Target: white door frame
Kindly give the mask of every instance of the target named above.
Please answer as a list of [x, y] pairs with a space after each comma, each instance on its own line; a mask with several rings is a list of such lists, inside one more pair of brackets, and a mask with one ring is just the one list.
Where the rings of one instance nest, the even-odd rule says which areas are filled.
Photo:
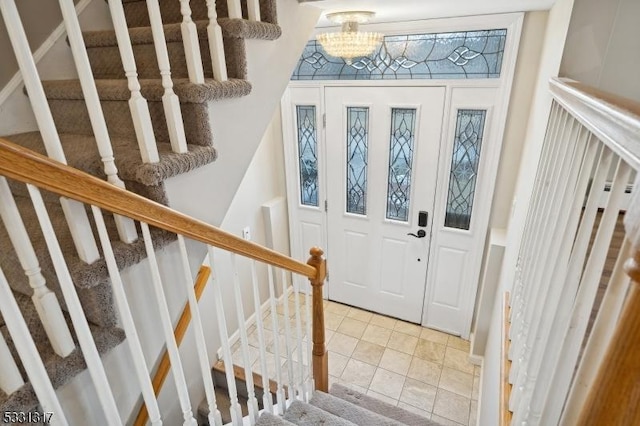
[[[489, 230], [489, 218], [499, 163], [524, 14], [520, 13], [504, 14], [368, 25], [364, 26], [367, 30], [396, 35], [407, 34], [482, 30], [497, 28], [507, 28], [507, 34], [500, 78], [486, 79], [453, 79], [373, 80], [290, 81], [281, 101], [282, 124], [285, 159], [295, 158], [297, 141], [294, 132], [293, 110], [289, 88], [316, 88], [318, 97], [314, 102], [320, 112], [324, 112], [324, 87], [329, 86], [367, 86], [388, 87], [399, 86], [446, 86], [445, 111], [450, 111], [457, 106], [451, 103], [455, 88], [496, 88], [495, 102], [487, 114], [492, 116], [485, 129], [485, 134], [496, 141], [492, 149], [482, 151], [480, 175], [483, 183], [477, 187], [473, 223], [481, 232], [476, 232], [473, 248], [476, 253], [469, 265], [470, 276], [479, 278], [486, 236]], [[478, 284], [474, 285], [464, 296], [461, 325], [457, 330], [442, 328], [443, 330], [469, 338]], [[318, 115], [318, 153], [321, 159], [326, 157], [326, 144], [322, 120], [323, 114]], [[287, 172], [287, 200], [296, 200], [298, 188], [297, 175]], [[302, 247], [297, 232], [291, 232], [291, 251], [294, 256], [299, 256], [300, 247], [305, 251], [310, 247]], [[322, 200], [326, 200], [326, 166], [318, 169], [318, 177]], [[438, 194], [432, 221], [443, 221], [442, 195]], [[288, 202], [290, 226], [297, 222], [297, 203]], [[450, 137], [451, 119], [456, 120], [449, 114], [445, 114], [442, 137]], [[427, 326], [427, 309], [432, 292], [426, 288], [422, 324]], [[435, 233], [430, 250], [428, 275], [432, 273], [433, 252], [437, 249]], [[326, 250], [326, 213], [318, 223], [324, 225], [325, 235], [321, 242]], [[320, 201], [320, 211], [324, 211], [324, 201]], [[326, 253], [330, 272], [330, 253]], [[446, 141], [441, 141], [441, 146], [448, 146]], [[479, 103], [475, 108], [484, 108]], [[326, 285], [331, 285], [328, 278]], [[440, 188], [442, 193], [447, 189]]]

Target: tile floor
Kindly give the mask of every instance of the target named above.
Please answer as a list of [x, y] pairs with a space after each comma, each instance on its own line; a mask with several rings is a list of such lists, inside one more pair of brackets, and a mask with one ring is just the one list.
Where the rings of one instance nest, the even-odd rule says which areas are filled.
[[[333, 302], [325, 301], [325, 321], [327, 346], [329, 353], [329, 382], [341, 384], [424, 416], [445, 425], [464, 425], [475, 426], [480, 375], [480, 368], [468, 362], [469, 342], [457, 337], [409, 323]], [[264, 336], [267, 349], [267, 368], [269, 377], [275, 378], [274, 334], [270, 314], [266, 314], [264, 320]], [[248, 330], [250, 347], [249, 355], [253, 370], [260, 373], [261, 363], [259, 356], [258, 332], [252, 327]], [[279, 341], [282, 355], [285, 347], [283, 334], [284, 324], [283, 306], [279, 305], [278, 312]], [[243, 365], [241, 350], [237, 343], [234, 348], [233, 359], [236, 364]], [[280, 358], [285, 382], [289, 369], [285, 358]], [[300, 365], [293, 361], [291, 370], [295, 376], [299, 375]], [[291, 331], [295, 340], [296, 322], [291, 318]], [[289, 300], [290, 314], [294, 312], [294, 296]], [[307, 374], [307, 359], [303, 356], [303, 374]], [[305, 326], [302, 322], [303, 339], [306, 343]], [[294, 347], [293, 359], [299, 359]]]

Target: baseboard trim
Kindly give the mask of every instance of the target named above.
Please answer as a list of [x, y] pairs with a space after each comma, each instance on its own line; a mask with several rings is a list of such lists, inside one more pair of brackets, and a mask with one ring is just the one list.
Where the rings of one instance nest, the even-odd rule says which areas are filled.
[[[32, 55], [36, 64], [40, 61], [53, 46], [66, 32], [64, 22], [63, 20], [50, 35], [38, 48]], [[18, 70], [4, 87], [0, 91], [0, 105], [4, 104], [13, 92], [19, 87], [23, 80], [20, 70]], [[80, 0], [75, 7], [77, 16], [90, 4], [92, 0]]]

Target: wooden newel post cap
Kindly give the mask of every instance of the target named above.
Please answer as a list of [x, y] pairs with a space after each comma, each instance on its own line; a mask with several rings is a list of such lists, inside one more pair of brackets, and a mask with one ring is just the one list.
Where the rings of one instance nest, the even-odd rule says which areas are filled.
[[310, 250], [310, 254], [311, 256], [307, 262], [307, 264], [315, 268], [317, 273], [315, 278], [310, 279], [312, 285], [318, 286], [322, 286], [325, 280], [326, 276], [326, 262], [323, 256], [324, 252], [321, 248], [317, 247], [312, 247]]

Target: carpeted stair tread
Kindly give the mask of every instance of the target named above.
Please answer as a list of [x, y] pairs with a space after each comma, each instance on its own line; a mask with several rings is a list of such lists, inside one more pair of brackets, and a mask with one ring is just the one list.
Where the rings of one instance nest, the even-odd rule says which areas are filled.
[[263, 412], [255, 424], [257, 426], [278, 426], [282, 425], [286, 426], [293, 425], [295, 424], [286, 420], [281, 417], [271, 414], [267, 412]]
[[[84, 358], [80, 350], [68, 314], [66, 318], [76, 342], [76, 349], [66, 358], [59, 357], [53, 350], [50, 345], [30, 297], [14, 292], [16, 299], [30, 330], [54, 387], [58, 389], [86, 368]], [[15, 392], [9, 396], [4, 393], [0, 393], [0, 411], [29, 411], [35, 409], [38, 403], [35, 393], [22, 366], [6, 326], [2, 325], [0, 329], [17, 363], [23, 377], [27, 383]], [[99, 354], [103, 355], [121, 343], [125, 338], [124, 333], [121, 329], [114, 327], [102, 327], [90, 325]]]
[[[231, 415], [231, 403], [226, 388], [222, 388], [217, 385], [214, 390], [215, 394], [217, 407], [221, 414], [223, 424], [231, 423], [232, 420]], [[199, 405], [196, 411], [199, 425], [209, 425], [208, 419], [209, 409], [206, 399], [205, 398]], [[238, 395], [238, 401], [242, 411], [242, 415], [244, 416], [248, 415], [248, 409], [247, 405], [248, 399], [242, 395]]]
[[387, 403], [339, 384], [333, 384], [330, 390], [330, 395], [345, 401], [350, 404], [383, 416], [409, 426], [436, 426], [439, 424], [419, 415], [399, 407]]
[[[123, 2], [129, 28], [130, 27], [140, 27], [149, 26], [149, 20], [147, 8], [144, 0], [129, 0]], [[180, 3], [169, 0], [161, 0], [160, 5], [162, 20], [166, 23], [179, 23], [183, 20], [180, 10]], [[261, 21], [277, 24], [277, 9], [275, 0], [260, 0], [260, 9]], [[208, 13], [206, 1], [190, 2], [191, 14], [193, 20], [208, 20]], [[228, 17], [227, 1], [223, 0], [216, 1], [216, 9], [218, 18]], [[248, 19], [248, 14], [246, 4], [246, 0], [241, 1], [243, 19]]]
[[[251, 91], [251, 83], [245, 80], [233, 79], [223, 82], [216, 81], [212, 79], [206, 79], [204, 84], [191, 83], [188, 79], [174, 79], [173, 89], [181, 103], [202, 103], [222, 99], [236, 98], [248, 95]], [[42, 82], [48, 100], [84, 100], [80, 80], [47, 80]], [[127, 101], [132, 96], [125, 79], [96, 79], [95, 82], [99, 97], [103, 101]], [[141, 94], [150, 102], [161, 102], [165, 90], [160, 79], [140, 79]]]
[[[46, 202], [46, 207], [70, 273], [86, 315], [90, 322], [105, 327], [115, 326], [117, 322], [117, 314], [105, 261], [101, 258], [91, 264], [87, 264], [78, 258], [61, 206], [58, 202]], [[49, 288], [56, 293], [64, 310], [66, 308], [52, 262], [30, 198], [18, 195], [14, 195], [17, 206], [36, 252], [41, 269]], [[7, 234], [4, 226], [0, 226], [0, 265], [13, 289], [18, 292], [27, 295], [33, 294], [30, 286]], [[104, 214], [105, 222], [107, 226], [118, 266], [122, 269], [137, 263], [146, 257], [143, 238], [138, 228], [139, 239], [130, 245], [119, 241], [113, 216], [109, 214]], [[152, 227], [152, 236], [156, 250], [175, 240], [175, 235]], [[96, 241], [99, 241], [95, 229], [91, 212], [88, 217], [92, 224]]]
[[[223, 31], [223, 37], [229, 37], [249, 39], [272, 40], [278, 39], [281, 35], [281, 28], [277, 25], [266, 22], [259, 22], [242, 19], [218, 18], [218, 23]], [[97, 31], [87, 31], [83, 32], [83, 37], [87, 48], [117, 46], [117, 39], [114, 30], [101, 30]], [[153, 44], [154, 42], [152, 31], [150, 26], [129, 28], [129, 33], [132, 45], [143, 44]], [[163, 24], [166, 43], [182, 41], [181, 24], [177, 23]], [[195, 22], [198, 32], [200, 38], [207, 38], [207, 32], [208, 20], [198, 20], [193, 22]]]
[[[315, 426], [319, 425], [328, 426], [354, 426], [355, 424], [348, 420], [341, 418], [322, 409], [300, 401], [294, 401], [287, 410], [283, 417], [286, 420], [297, 425], [304, 426]], [[375, 423], [370, 423], [369, 426], [374, 425], [378, 425]]]
[[329, 394], [319, 391], [315, 391], [309, 403], [311, 405], [360, 426], [376, 425], [383, 426], [400, 426], [402, 423], [353, 404]]

